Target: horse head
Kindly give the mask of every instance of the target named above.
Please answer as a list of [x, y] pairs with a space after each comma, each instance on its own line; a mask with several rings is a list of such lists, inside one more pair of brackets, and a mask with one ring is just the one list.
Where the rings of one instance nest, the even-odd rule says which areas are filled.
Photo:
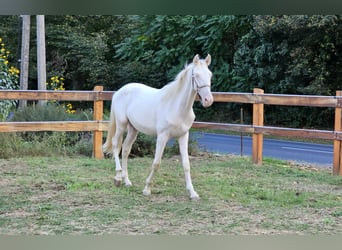
[[192, 86], [194, 90], [195, 91], [196, 91], [200, 99], [201, 103], [203, 107], [208, 107], [212, 105], [213, 101], [213, 97], [211, 91], [211, 81], [212, 73], [209, 69], [208, 66], [209, 66], [211, 62], [211, 57], [209, 53], [206, 58], [203, 60], [200, 59], [198, 55], [197, 55], [193, 58], [192, 79]]

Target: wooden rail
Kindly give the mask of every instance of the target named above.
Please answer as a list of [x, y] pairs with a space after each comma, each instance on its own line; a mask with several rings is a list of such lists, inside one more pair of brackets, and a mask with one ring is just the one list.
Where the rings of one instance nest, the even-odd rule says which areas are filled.
[[[337, 175], [342, 175], [342, 91], [337, 91], [335, 96], [291, 95], [264, 94], [263, 90], [259, 89], [254, 89], [253, 93], [229, 93], [217, 92], [213, 93], [215, 102], [228, 102], [245, 103], [253, 105], [253, 125], [203, 122], [194, 122], [193, 127], [198, 128], [216, 129], [233, 131], [250, 133], [253, 135], [252, 162], [258, 165], [262, 165], [263, 135], [270, 135], [294, 137], [333, 140], [334, 144], [333, 173]], [[29, 122], [0, 122], [0, 132], [46, 131], [93, 131], [93, 156], [97, 158], [103, 158], [102, 147], [102, 133], [108, 129], [108, 121], [103, 121], [103, 101], [110, 101], [114, 92], [112, 91], [103, 91], [103, 86], [96, 86], [94, 91], [40, 91], [0, 90], [0, 100], [48, 100], [71, 101], [90, 101], [94, 102], [94, 121]], [[325, 130], [314, 130], [272, 127], [263, 125], [264, 117], [264, 105], [308, 106], [313, 107], [331, 107], [335, 108], [335, 127], [333, 131]]]

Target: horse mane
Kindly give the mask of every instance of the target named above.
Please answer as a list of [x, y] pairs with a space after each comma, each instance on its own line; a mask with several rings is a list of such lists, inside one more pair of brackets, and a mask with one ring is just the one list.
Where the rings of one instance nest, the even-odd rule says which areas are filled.
[[178, 73], [174, 81], [175, 81], [177, 82], [182, 80], [182, 79], [185, 75], [187, 71], [188, 67], [190, 67], [190, 66], [189, 64], [185, 64], [184, 68]]
[[178, 73], [174, 80], [165, 85], [162, 89], [166, 91], [167, 92], [167, 96], [173, 96], [173, 95], [178, 93], [179, 91], [183, 86], [183, 84], [182, 84], [186, 79], [186, 75], [189, 69], [192, 65], [192, 63], [190, 64], [185, 64], [184, 68]]

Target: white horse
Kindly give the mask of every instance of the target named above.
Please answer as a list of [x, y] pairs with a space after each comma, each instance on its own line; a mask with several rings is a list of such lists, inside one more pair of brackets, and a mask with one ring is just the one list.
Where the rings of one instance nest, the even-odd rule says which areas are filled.
[[[179, 73], [174, 81], [166, 85], [162, 89], [157, 89], [138, 83], [131, 83], [124, 86], [115, 93], [112, 100], [109, 129], [106, 141], [103, 147], [103, 151], [114, 155], [116, 166], [116, 174], [114, 181], [116, 186], [120, 186], [123, 178], [126, 186], [131, 186], [132, 184], [128, 177], [127, 164], [127, 160], [133, 144], [139, 131], [149, 135], [156, 135], [157, 139], [155, 155], [151, 171], [146, 181], [146, 185], [143, 190], [143, 194], [147, 196], [151, 194], [151, 183], [154, 172], [160, 167], [162, 155], [167, 142], [171, 138], [178, 138], [179, 145], [185, 176], [186, 186], [191, 200], [196, 200], [200, 198], [193, 187], [190, 172], [190, 166], [188, 154], [188, 146], [189, 130], [193, 123], [195, 116], [192, 108], [197, 94], [204, 108], [212, 105], [213, 101], [213, 97], [211, 93], [211, 80], [212, 74], [208, 67], [211, 61], [211, 56], [209, 55], [203, 60], [197, 55], [193, 58], [193, 62], [187, 66]], [[122, 168], [120, 163], [119, 154], [122, 146]], [[122, 145], [123, 134], [127, 129], [127, 135]]]

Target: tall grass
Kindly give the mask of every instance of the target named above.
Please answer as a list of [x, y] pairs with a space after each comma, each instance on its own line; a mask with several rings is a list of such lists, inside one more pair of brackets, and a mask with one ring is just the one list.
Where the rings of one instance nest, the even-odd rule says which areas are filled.
[[[75, 154], [91, 156], [92, 152], [92, 135], [88, 132], [22, 132], [18, 133], [0, 133], [0, 158], [8, 158], [22, 156], [46, 156], [69, 155], [75, 155]], [[64, 106], [53, 104], [49, 104], [44, 106], [32, 105], [16, 111], [13, 115], [11, 121], [17, 121], [21, 122], [32, 121], [57, 121], [80, 120], [88, 120], [92, 115], [87, 111], [79, 111], [74, 114], [67, 113]]]

